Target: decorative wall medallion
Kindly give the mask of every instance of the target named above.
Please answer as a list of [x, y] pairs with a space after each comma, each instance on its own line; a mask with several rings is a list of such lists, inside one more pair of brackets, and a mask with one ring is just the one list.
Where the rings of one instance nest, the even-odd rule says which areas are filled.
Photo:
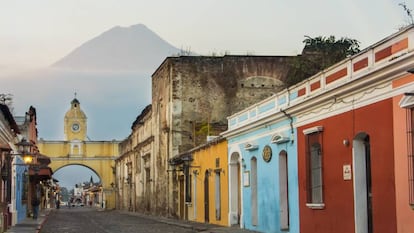
[[263, 150], [262, 155], [265, 162], [270, 162], [270, 161], [272, 157], [272, 150], [270, 146], [266, 145]]

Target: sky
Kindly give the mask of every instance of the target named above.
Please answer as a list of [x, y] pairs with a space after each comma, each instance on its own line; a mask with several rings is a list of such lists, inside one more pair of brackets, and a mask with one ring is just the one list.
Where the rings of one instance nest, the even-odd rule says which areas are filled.
[[[38, 0], [34, 1], [20, 0], [0, 0], [0, 68], [4, 72], [48, 66], [63, 57], [86, 41], [117, 25], [125, 27], [140, 23], [144, 24], [174, 46], [204, 55], [227, 52], [232, 54], [279, 55], [291, 55], [300, 53], [303, 47], [304, 35], [313, 36], [330, 35], [351, 37], [360, 41], [362, 47], [366, 47], [395, 32], [402, 25], [407, 22], [406, 15], [396, 0], [311, 0], [206, 0], [202, 1], [188, 0], [150, 0]], [[414, 9], [414, 4], [407, 1], [408, 8]]]
[[[100, 181], [100, 177], [92, 170], [86, 167], [79, 165], [71, 165], [63, 167], [56, 171], [54, 171], [53, 178], [56, 179], [61, 187], [65, 187], [69, 190], [73, 189], [74, 188], [76, 184], [80, 184], [86, 182], [90, 182], [90, 178], [92, 177], [94, 183], [99, 183]], [[73, 171], [76, 170], [76, 172], [70, 172]], [[70, 175], [66, 174], [70, 173]]]

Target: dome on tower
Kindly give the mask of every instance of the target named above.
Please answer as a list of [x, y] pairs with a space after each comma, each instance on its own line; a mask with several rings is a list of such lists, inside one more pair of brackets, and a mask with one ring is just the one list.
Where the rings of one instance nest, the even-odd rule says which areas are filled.
[[71, 101], [72, 106], [74, 104], [80, 104], [79, 100], [75, 98]]
[[80, 102], [75, 97], [71, 102], [71, 109], [68, 110], [65, 115], [65, 118], [85, 118], [86, 120], [86, 114], [81, 110], [80, 106]]

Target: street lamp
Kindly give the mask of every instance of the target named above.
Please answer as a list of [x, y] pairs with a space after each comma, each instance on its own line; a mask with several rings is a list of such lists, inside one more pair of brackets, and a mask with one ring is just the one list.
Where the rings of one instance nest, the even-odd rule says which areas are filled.
[[6, 163], [3, 163], [3, 165], [1, 169], [1, 177], [3, 181], [5, 181], [9, 179], [10, 168], [10, 164], [9, 164], [12, 158], [18, 155], [21, 155], [23, 159], [24, 163], [25, 164], [13, 164], [16, 165], [22, 165], [26, 166], [34, 163], [34, 155], [35, 154], [31, 153], [31, 149], [34, 145], [30, 142], [26, 141], [27, 140], [23, 138], [20, 142], [15, 144], [17, 147], [17, 153], [10, 154], [7, 158]]
[[34, 155], [35, 154], [31, 153], [31, 148], [34, 146], [33, 143], [26, 141], [27, 140], [23, 138], [19, 143], [15, 144], [18, 148], [18, 154], [21, 155], [22, 155], [24, 163], [27, 165], [28, 164], [32, 164], [34, 161]]
[[[36, 150], [33, 154], [33, 148], [35, 145], [29, 141], [28, 141], [24, 138], [19, 142], [14, 145], [17, 147], [17, 152], [11, 155], [9, 158], [10, 159], [14, 157], [20, 155], [24, 163], [22, 164], [16, 163], [13, 165], [26, 166], [26, 168], [23, 175], [24, 179], [23, 180], [24, 189], [22, 195], [22, 199], [28, 200], [27, 201], [27, 203], [31, 203], [32, 200], [33, 190], [31, 187], [30, 180], [29, 175], [30, 177], [30, 170], [32, 169], [37, 173], [37, 169], [36, 162], [37, 164], [36, 156], [37, 152]], [[33, 207], [31, 209], [29, 204], [27, 204], [27, 214], [31, 211]]]

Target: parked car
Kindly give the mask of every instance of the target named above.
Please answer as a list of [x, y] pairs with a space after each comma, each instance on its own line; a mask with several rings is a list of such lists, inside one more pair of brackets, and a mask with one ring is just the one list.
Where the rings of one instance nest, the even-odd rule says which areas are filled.
[[84, 204], [81, 199], [74, 199], [76, 200], [72, 201], [71, 206], [74, 207], [83, 207], [84, 205]]

